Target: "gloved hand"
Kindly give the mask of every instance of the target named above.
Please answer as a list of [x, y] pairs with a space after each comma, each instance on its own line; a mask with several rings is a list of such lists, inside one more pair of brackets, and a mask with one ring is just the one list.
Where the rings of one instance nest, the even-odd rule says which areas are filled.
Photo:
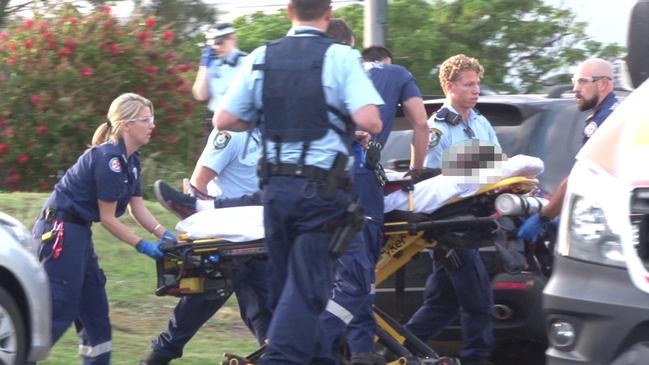
[[163, 258], [163, 254], [160, 250], [161, 241], [155, 242], [149, 242], [141, 239], [135, 247], [137, 251], [150, 257], [156, 260]]
[[215, 59], [217, 58], [217, 57], [216, 53], [213, 47], [208, 45], [203, 50], [201, 56], [200, 62], [200, 66], [202, 66], [209, 67], [210, 63]]
[[168, 230], [164, 232], [161, 238], [161, 242], [170, 241], [175, 243], [178, 241], [177, 238], [171, 231]]
[[528, 242], [532, 243], [537, 241], [544, 228], [545, 223], [538, 213], [529, 217], [518, 230], [517, 235], [518, 237], [523, 239]]

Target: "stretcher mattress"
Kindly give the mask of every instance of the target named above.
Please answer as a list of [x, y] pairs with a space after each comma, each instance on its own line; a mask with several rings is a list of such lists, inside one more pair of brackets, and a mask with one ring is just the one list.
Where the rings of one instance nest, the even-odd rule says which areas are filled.
[[[192, 240], [218, 237], [231, 242], [244, 242], [264, 239], [263, 214], [263, 206], [244, 206], [200, 211], [195, 214], [179, 222], [176, 226], [176, 230], [185, 234]], [[468, 197], [474, 194], [486, 184], [466, 183], [460, 178], [440, 175], [433, 178], [422, 181], [414, 185], [414, 212], [431, 213], [456, 198]], [[543, 172], [543, 163], [539, 158], [523, 155], [516, 155], [503, 162], [502, 169], [498, 171], [499, 175], [495, 177], [496, 181], [515, 176], [520, 176], [533, 178]], [[408, 210], [408, 193], [400, 191], [389, 194], [385, 198], [385, 213], [394, 210]], [[389, 173], [390, 180], [403, 178], [403, 173]]]

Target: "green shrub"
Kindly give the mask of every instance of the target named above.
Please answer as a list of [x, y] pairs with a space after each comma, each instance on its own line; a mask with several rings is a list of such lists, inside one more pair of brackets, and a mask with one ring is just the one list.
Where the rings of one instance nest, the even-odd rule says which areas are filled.
[[143, 148], [143, 158], [149, 156], [157, 161], [159, 166], [186, 166], [190, 172], [203, 142], [202, 105], [192, 100], [191, 87], [195, 73], [198, 50], [195, 46], [179, 44], [171, 27], [157, 24], [155, 17], [135, 19], [123, 24], [111, 14], [108, 6], [99, 7], [96, 11], [85, 15], [68, 5], [59, 5], [29, 19], [11, 21], [0, 35], [0, 190], [50, 190], [60, 176], [78, 157], [89, 144], [95, 128], [105, 121], [105, 116], [111, 101], [121, 93], [134, 92], [149, 98], [155, 106], [156, 127], [151, 143]]

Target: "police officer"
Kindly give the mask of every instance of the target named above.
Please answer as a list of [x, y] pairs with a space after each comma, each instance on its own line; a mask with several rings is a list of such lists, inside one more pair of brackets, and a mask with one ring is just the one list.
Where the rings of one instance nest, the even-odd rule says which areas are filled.
[[[441, 332], [459, 313], [462, 327], [464, 346], [459, 355], [463, 364], [488, 364], [493, 343], [493, 335], [490, 311], [493, 303], [490, 280], [477, 249], [455, 250], [460, 265], [453, 265], [446, 262], [444, 254], [436, 250], [433, 254], [433, 271], [428, 278], [425, 287], [423, 304], [406, 324], [406, 328], [419, 338], [425, 341]], [[442, 152], [456, 143], [472, 139], [476, 139], [500, 146], [494, 130], [487, 119], [474, 109], [480, 93], [480, 80], [483, 75], [484, 69], [476, 59], [460, 54], [451, 57], [442, 63], [439, 73], [440, 84], [446, 96], [446, 100], [439, 111], [429, 119], [430, 135], [426, 166], [440, 169]]]
[[[33, 229], [34, 236], [42, 241], [39, 256], [49, 276], [52, 293], [52, 338], [54, 344], [74, 321], [81, 339], [80, 352], [84, 364], [109, 364], [111, 349], [111, 328], [107, 296], [105, 288], [106, 278], [98, 264], [91, 237], [91, 222], [98, 222], [116, 237], [134, 247], [141, 253], [155, 259], [164, 256], [158, 248], [164, 239], [175, 240], [174, 235], [158, 223], [143, 203], [141, 184], [141, 170], [138, 149], [148, 143], [154, 128], [153, 106], [150, 101], [139, 95], [129, 93], [118, 96], [112, 103], [107, 114], [108, 120], [97, 129], [92, 140], [92, 147], [85, 151], [74, 165], [67, 170], [44, 205], [42, 212]], [[137, 236], [116, 218], [123, 214], [127, 206], [135, 220], [145, 229], [161, 239], [156, 242], [145, 241]]]
[[221, 110], [215, 116], [214, 125], [221, 130], [247, 130], [254, 121], [259, 124], [264, 144], [260, 168], [265, 231], [272, 275], [271, 296], [273, 315], [268, 334], [269, 349], [261, 360], [261, 364], [309, 364], [317, 346], [318, 319], [330, 298], [334, 257], [329, 250], [335, 228], [345, 226], [344, 213], [350, 202], [348, 171], [348, 157], [354, 125], [371, 133], [378, 133], [382, 128], [377, 107], [382, 101], [358, 61], [358, 53], [348, 46], [335, 43], [323, 33], [331, 17], [331, 0], [291, 0], [286, 9], [293, 26], [286, 37], [254, 50], [224, 98]]
[[[180, 218], [184, 218], [197, 210], [196, 202], [201, 203], [210, 209], [236, 205], [261, 205], [258, 192], [259, 185], [256, 168], [261, 152], [259, 132], [255, 130], [248, 141], [248, 133], [222, 131], [207, 145], [197, 164], [197, 168], [209, 169], [217, 177], [218, 187], [222, 193], [216, 201], [185, 196], [174, 190], [164, 182], [158, 180], [154, 186], [154, 192], [159, 201], [168, 209]], [[212, 317], [225, 303], [230, 295], [212, 298], [203, 294], [182, 297], [168, 323], [167, 330], [159, 335], [151, 344], [153, 350], [142, 363], [148, 365], [166, 365], [173, 359], [182, 357], [183, 349], [185, 345], [208, 319]], [[267, 306], [267, 260], [252, 258], [239, 263], [231, 278], [234, 292], [238, 301], [241, 317], [260, 343], [264, 341], [271, 317], [271, 313]]]
[[[599, 58], [593, 58], [584, 61], [578, 65], [572, 79], [577, 105], [580, 111], [593, 110], [593, 114], [587, 117], [584, 124], [582, 144], [585, 144], [617, 106], [619, 102], [613, 91], [614, 90], [613, 67], [609, 62]], [[539, 213], [529, 217], [519, 229], [518, 236], [529, 242], [536, 242], [548, 222], [554, 218], [558, 217], [561, 211], [568, 181], [567, 176], [557, 188], [549, 202]]]
[[[235, 33], [235, 29], [228, 23], [221, 23], [205, 32], [207, 46], [203, 50], [201, 57], [200, 64], [192, 90], [195, 99], [201, 101], [208, 100], [208, 114], [205, 120], [206, 126], [210, 132], [203, 154], [209, 154], [212, 149], [216, 139], [225, 138], [218, 135], [219, 130], [213, 130], [212, 123], [213, 114], [226, 91], [240, 68], [247, 53], [240, 51], [237, 47], [238, 39]], [[214, 182], [216, 174], [210, 166], [206, 166], [200, 162], [196, 165], [188, 184], [184, 188], [188, 193], [201, 199], [212, 199], [219, 192]]]
[[[383, 223], [383, 184], [379, 165], [380, 149], [384, 146], [393, 127], [398, 106], [402, 105], [402, 109], [413, 129], [411, 168], [420, 170], [423, 166], [428, 140], [427, 117], [420, 91], [412, 74], [402, 66], [392, 64], [392, 54], [386, 47], [374, 46], [363, 50], [362, 55], [365, 69], [385, 103], [379, 109], [384, 128], [379, 134], [371, 135], [364, 161], [360, 159], [355, 159], [353, 195], [360, 201], [366, 215], [371, 218], [345, 255], [337, 262], [336, 283], [333, 294], [322, 317], [323, 346], [336, 346], [335, 339], [346, 328], [346, 337], [351, 353], [351, 363], [372, 365], [382, 363], [383, 358], [373, 352], [376, 327], [372, 307], [374, 296], [375, 268], [380, 252], [381, 245], [380, 234]], [[335, 28], [333, 34], [350, 34], [350, 32], [340, 32]], [[341, 40], [347, 43], [353, 42], [353, 38]]]

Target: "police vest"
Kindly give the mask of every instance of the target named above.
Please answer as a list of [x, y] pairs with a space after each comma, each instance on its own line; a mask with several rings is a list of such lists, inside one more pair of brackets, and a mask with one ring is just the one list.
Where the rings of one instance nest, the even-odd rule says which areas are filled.
[[[253, 70], [262, 70], [264, 74], [262, 93], [263, 112], [259, 126], [262, 136], [276, 143], [293, 142], [303, 142], [303, 156], [311, 142], [323, 138], [330, 129], [340, 134], [346, 142], [350, 142], [353, 130], [351, 118], [346, 114], [327, 104], [322, 82], [322, 70], [326, 51], [335, 42], [323, 33], [315, 30], [302, 30], [295, 34], [309, 33], [317, 36], [299, 37], [287, 37], [267, 44], [264, 64], [255, 64]], [[328, 112], [332, 112], [345, 123], [345, 128], [341, 129], [329, 121]]]

